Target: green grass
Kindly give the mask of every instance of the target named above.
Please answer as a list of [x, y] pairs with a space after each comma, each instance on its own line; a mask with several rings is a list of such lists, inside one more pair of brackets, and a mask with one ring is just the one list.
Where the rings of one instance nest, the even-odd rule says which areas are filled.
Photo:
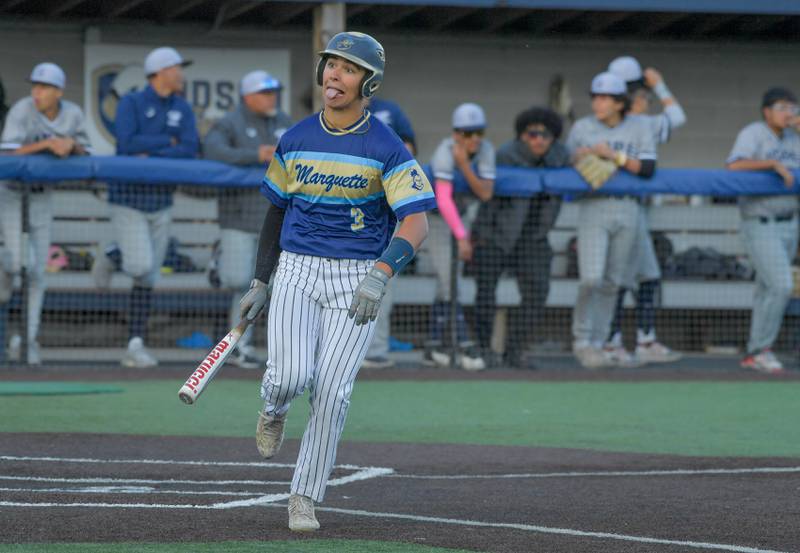
[[[800, 382], [663, 382], [629, 383], [609, 382], [367, 381], [356, 384], [344, 437], [345, 441], [457, 443], [582, 448], [600, 450], [718, 456], [800, 456]], [[252, 436], [259, 406], [257, 377], [251, 382], [221, 379], [213, 383], [196, 406], [185, 406], [176, 398], [180, 382], [164, 380], [112, 383], [125, 389], [123, 394], [82, 396], [4, 397], [0, 406], [2, 429], [8, 432], [75, 432], [177, 435]], [[307, 402], [303, 397], [294, 404], [286, 429], [288, 437], [299, 437], [306, 422]]]
[[128, 543], [80, 544], [40, 544], [0, 545], [0, 552], [17, 553], [475, 553], [462, 550], [435, 548], [411, 544], [348, 540], [295, 540], [291, 541], [245, 542], [190, 543], [178, 544], [132, 544]]

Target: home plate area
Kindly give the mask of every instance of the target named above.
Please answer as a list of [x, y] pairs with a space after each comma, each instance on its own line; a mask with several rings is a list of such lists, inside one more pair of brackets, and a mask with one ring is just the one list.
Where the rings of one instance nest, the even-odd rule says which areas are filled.
[[[325, 499], [316, 512], [323, 528], [312, 537], [396, 541], [491, 552], [626, 552], [735, 551], [745, 553], [766, 553], [798, 551], [796, 490], [800, 487], [800, 466], [796, 459], [725, 459], [595, 452], [578, 450], [426, 444], [372, 444], [344, 442]], [[303, 539], [287, 529], [286, 501], [299, 443], [289, 439], [273, 463], [259, 460], [252, 439], [71, 434], [0, 434], [0, 543], [53, 542], [198, 542]]]

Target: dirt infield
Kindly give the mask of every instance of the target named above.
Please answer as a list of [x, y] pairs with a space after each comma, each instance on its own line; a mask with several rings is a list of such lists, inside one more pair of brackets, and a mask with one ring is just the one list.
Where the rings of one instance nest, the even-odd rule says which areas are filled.
[[[495, 552], [621, 552], [738, 551], [755, 553], [796, 551], [800, 542], [798, 490], [800, 486], [800, 463], [795, 459], [728, 459], [605, 453], [582, 450], [466, 446], [342, 443], [326, 500], [317, 513], [323, 528], [314, 537], [387, 540]], [[303, 539], [286, 530], [285, 498], [299, 442], [290, 439], [272, 463], [261, 462], [250, 439], [70, 434], [0, 434], [0, 542], [205, 541]]]

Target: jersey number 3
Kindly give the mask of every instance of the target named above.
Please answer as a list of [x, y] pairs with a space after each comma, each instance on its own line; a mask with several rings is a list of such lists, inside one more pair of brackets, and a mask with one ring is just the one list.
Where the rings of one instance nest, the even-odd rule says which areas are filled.
[[364, 221], [364, 214], [361, 209], [356, 207], [351, 207], [351, 215], [353, 222], [351, 225], [351, 230], [354, 231], [362, 230], [365, 226]]

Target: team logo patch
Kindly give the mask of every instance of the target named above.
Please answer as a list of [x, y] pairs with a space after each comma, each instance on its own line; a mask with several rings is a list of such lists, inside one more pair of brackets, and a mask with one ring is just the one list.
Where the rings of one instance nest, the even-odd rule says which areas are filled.
[[142, 89], [147, 85], [141, 65], [108, 64], [97, 68], [92, 73], [90, 83], [90, 104], [88, 108], [93, 116], [101, 135], [111, 144], [115, 144], [114, 129], [117, 105], [120, 99], [129, 92]]
[[411, 169], [410, 173], [412, 180], [411, 187], [416, 190], [421, 190], [424, 188], [424, 184], [422, 178], [417, 169]]
[[344, 38], [341, 40], [336, 44], [336, 48], [339, 50], [348, 50], [354, 45], [354, 41], [348, 38]]

